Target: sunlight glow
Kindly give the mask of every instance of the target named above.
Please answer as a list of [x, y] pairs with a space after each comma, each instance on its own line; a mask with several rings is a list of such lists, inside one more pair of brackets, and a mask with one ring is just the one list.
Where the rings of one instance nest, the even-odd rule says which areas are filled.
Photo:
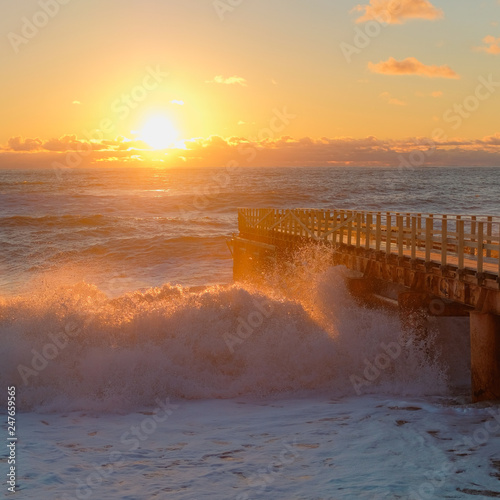
[[172, 146], [175, 144], [179, 134], [169, 119], [161, 115], [157, 115], [148, 119], [142, 128], [139, 133], [139, 138], [155, 149], [164, 149]]

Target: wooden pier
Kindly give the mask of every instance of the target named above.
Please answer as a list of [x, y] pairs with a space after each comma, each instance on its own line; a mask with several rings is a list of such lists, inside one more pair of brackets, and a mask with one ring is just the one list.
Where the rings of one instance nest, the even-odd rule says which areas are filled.
[[470, 315], [472, 394], [473, 401], [500, 399], [500, 217], [489, 216], [337, 210], [241, 208], [238, 212], [238, 234], [232, 238], [235, 280], [242, 279], [275, 264], [277, 260], [291, 256], [296, 249], [307, 244], [327, 245], [333, 252], [332, 265], [343, 265], [359, 274], [360, 278], [351, 280], [350, 289], [367, 300], [374, 298], [398, 304], [401, 309], [426, 309], [429, 315], [449, 316]]

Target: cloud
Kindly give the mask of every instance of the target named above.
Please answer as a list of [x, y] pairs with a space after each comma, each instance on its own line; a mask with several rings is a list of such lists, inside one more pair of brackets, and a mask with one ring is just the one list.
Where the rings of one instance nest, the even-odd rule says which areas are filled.
[[407, 103], [401, 100], [392, 97], [389, 92], [384, 92], [379, 95], [380, 98], [384, 100], [388, 103], [394, 105], [401, 106], [405, 106]]
[[74, 100], [72, 103], [72, 104], [77, 105], [81, 105], [81, 102], [77, 100]]
[[184, 105], [184, 101], [180, 100], [177, 100], [175, 99], [170, 102], [173, 104], [174, 104], [182, 106]]
[[217, 75], [212, 80], [208, 80], [204, 82], [207, 83], [213, 83], [231, 85], [235, 84], [243, 86], [247, 86], [247, 81], [242, 77], [237, 76], [233, 76], [226, 78], [221, 75]]
[[42, 142], [39, 138], [33, 139], [29, 139], [31, 138], [24, 139], [18, 136], [17, 137], [13, 137], [8, 140], [8, 148], [12, 151], [36, 151], [41, 149]]
[[447, 65], [440, 66], [430, 65], [425, 65], [412, 56], [401, 61], [398, 61], [392, 57], [386, 61], [382, 61], [376, 64], [371, 62], [368, 63], [368, 67], [372, 72], [377, 73], [391, 75], [416, 75], [431, 78], [441, 78], [458, 79], [461, 77], [456, 73]]
[[443, 11], [435, 7], [427, 0], [370, 0], [370, 3], [366, 5], [357, 5], [353, 10], [357, 12], [363, 12], [363, 15], [356, 20], [358, 24], [372, 20], [390, 24], [402, 24], [411, 19], [415, 19], [436, 20], [444, 17]]
[[483, 40], [483, 41], [486, 45], [487, 46], [477, 47], [476, 48], [477, 51], [483, 51], [487, 53], [496, 55], [500, 54], [500, 38], [496, 38], [493, 36], [486, 36]]
[[418, 91], [414, 94], [418, 97], [428, 97], [439, 98], [443, 96], [445, 94], [441, 91], [434, 91], [430, 93], [426, 93], [419, 91]]
[[66, 135], [59, 138], [52, 138], [44, 142], [43, 143], [41, 149], [48, 150], [46, 151], [62, 152], [74, 150], [76, 151], [81, 150], [93, 149], [92, 144], [87, 141], [78, 140], [77, 135]]
[[[244, 137], [223, 138], [219, 136], [192, 139], [185, 142], [183, 149], [170, 149], [168, 153], [148, 150], [144, 144], [121, 137], [111, 140], [86, 142], [70, 135], [44, 142], [39, 139], [26, 139], [12, 138], [7, 146], [0, 149], [0, 168], [53, 168], [54, 162], [71, 167], [127, 166], [154, 165], [161, 163], [167, 166], [207, 167], [231, 165], [248, 166], [317, 166], [340, 165], [365, 166], [398, 166], [407, 165], [412, 152], [424, 152], [426, 165], [487, 165], [496, 166], [500, 164], [500, 132], [480, 139], [443, 138], [437, 141], [424, 137], [413, 137], [396, 140], [381, 139], [373, 136], [358, 138], [347, 137], [295, 138], [289, 136], [250, 140]], [[76, 150], [65, 150], [68, 144], [92, 145], [91, 149], [80, 155]], [[55, 148], [57, 144], [52, 141], [60, 141], [60, 151], [43, 149], [48, 146]]]
[[108, 151], [127, 151], [139, 149], [140, 150], [149, 150], [152, 148], [144, 142], [139, 140], [131, 140], [120, 136], [112, 140], [91, 141], [80, 139], [75, 135], [65, 135], [59, 138], [53, 138], [43, 141], [37, 137], [33, 139], [29, 138], [13, 137], [9, 139], [7, 145], [0, 150], [14, 152], [34, 152], [32, 151], [62, 153], [73, 151], [87, 153], [87, 152]]

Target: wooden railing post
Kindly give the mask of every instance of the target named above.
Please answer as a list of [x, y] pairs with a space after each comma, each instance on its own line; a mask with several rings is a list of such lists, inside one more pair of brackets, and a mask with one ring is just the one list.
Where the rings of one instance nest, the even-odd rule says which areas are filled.
[[392, 223], [392, 218], [390, 212], [387, 212], [386, 215], [386, 255], [389, 255], [391, 251], [392, 229], [391, 227]]
[[[323, 234], [325, 234], [330, 230], [329, 227], [329, 222], [331, 218], [331, 213], [329, 210], [324, 212], [324, 230]], [[326, 238], [328, 238], [327, 235]]]
[[365, 247], [366, 249], [370, 249], [371, 228], [372, 224], [372, 217], [373, 217], [371, 213], [367, 214], [366, 226], [365, 237]]
[[478, 222], [477, 243], [477, 272], [481, 274], [483, 271], [484, 257], [483, 253], [484, 249], [484, 222], [480, 221], [482, 222]]
[[443, 215], [442, 221], [441, 238], [441, 266], [445, 267], [447, 263], [447, 251], [448, 229], [448, 220], [446, 215]]
[[476, 231], [476, 216], [472, 216], [471, 219], [471, 242], [473, 243], [476, 241], [475, 237]]
[[457, 250], [458, 256], [458, 270], [460, 271], [464, 269], [464, 252], [465, 250], [464, 245], [465, 225], [465, 221], [461, 219], [457, 219], [457, 230], [458, 246]]
[[363, 214], [358, 212], [356, 215], [356, 248], [360, 248], [361, 244], [361, 230]]
[[349, 245], [349, 247], [352, 243], [352, 216], [353, 218], [352, 212], [347, 212], [346, 216], [348, 220], [347, 225], [347, 245]]
[[406, 216], [406, 232], [407, 236], [405, 240], [405, 245], [407, 249], [410, 248], [410, 240], [409, 236], [411, 233], [411, 214], [408, 213]]
[[413, 262], [416, 258], [417, 242], [417, 230], [418, 218], [416, 217], [412, 217], [411, 224], [411, 259]]
[[[339, 222], [339, 215], [337, 211], [335, 210], [334, 209], [333, 222], [333, 229], [337, 227]], [[332, 234], [333, 243], [334, 245], [337, 244], [337, 232], [335, 229]]]
[[376, 215], [376, 250], [378, 253], [381, 249], [381, 224], [382, 226], [381, 218], [381, 214], [379, 211]]
[[419, 212], [417, 215], [417, 245], [420, 249], [422, 238], [421, 240], [422, 228], [422, 216]]
[[340, 217], [339, 226], [340, 224], [339, 233], [339, 243], [342, 244], [344, 243], [344, 225], [345, 215], [344, 211], [341, 211], [340, 213]]
[[433, 214], [429, 214], [429, 215], [426, 219], [426, 233], [425, 256], [425, 262], [431, 262], [431, 251], [433, 247], [433, 226], [434, 222], [433, 218]]
[[[492, 243], [492, 228], [493, 222], [492, 224], [493, 219], [490, 215], [488, 218], [487, 216], [487, 236], [486, 243], [489, 245], [493, 244]], [[491, 257], [492, 254], [491, 249], [487, 249], [486, 253], [486, 257]]]
[[403, 244], [404, 246], [404, 221], [403, 216], [399, 215], [397, 215], [398, 235], [398, 257], [402, 258], [404, 255]]

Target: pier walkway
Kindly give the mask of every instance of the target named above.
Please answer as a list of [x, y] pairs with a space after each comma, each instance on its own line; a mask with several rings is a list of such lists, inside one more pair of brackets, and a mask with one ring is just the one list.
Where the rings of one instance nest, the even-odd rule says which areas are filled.
[[446, 316], [469, 315], [471, 319], [471, 361], [473, 400], [500, 399], [500, 217], [494, 216], [343, 210], [241, 208], [238, 212], [238, 233], [232, 240], [235, 279], [244, 278], [249, 272], [275, 265], [277, 259], [292, 255], [294, 250], [308, 244], [324, 245], [331, 249], [333, 256], [332, 265], [344, 265], [360, 275], [354, 288], [366, 294], [380, 295], [380, 290], [397, 290], [396, 298], [400, 308], [426, 308], [430, 314]]

